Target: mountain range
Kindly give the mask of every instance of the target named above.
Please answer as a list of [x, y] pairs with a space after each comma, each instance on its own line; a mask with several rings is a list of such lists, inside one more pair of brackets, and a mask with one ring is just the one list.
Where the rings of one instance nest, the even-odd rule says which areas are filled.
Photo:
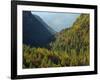
[[[45, 28], [43, 24], [38, 21], [42, 19], [39, 19], [39, 18], [40, 17], [36, 18], [38, 16], [31, 16], [30, 12], [29, 14], [28, 12], [28, 16], [30, 16], [30, 19], [24, 24], [28, 23], [27, 26], [23, 26], [26, 27], [28, 29], [32, 29], [30, 30], [24, 30], [28, 32], [28, 34], [24, 32], [25, 33], [24, 37], [28, 42], [28, 39], [34, 40], [32, 42], [35, 42], [37, 39], [38, 43], [36, 44], [41, 43], [42, 46], [45, 42], [43, 42], [46, 41], [48, 42], [45, 43], [50, 47], [34, 47], [36, 46], [30, 47], [30, 45], [26, 45], [26, 43], [23, 44], [23, 68], [39, 68], [56, 67], [60, 67], [77, 66], [89, 66], [90, 64], [90, 32], [89, 27], [90, 29], [90, 18], [89, 14], [81, 14], [76, 20], [70, 28], [63, 29], [63, 30], [57, 33], [53, 33], [52, 29], [48, 30], [48, 28]], [[41, 34], [36, 34], [38, 30], [38, 28], [40, 32], [41, 30]], [[40, 23], [39, 25], [40, 26], [35, 26], [36, 23], [38, 25], [38, 22]], [[28, 38], [25, 36], [27, 35], [31, 36]], [[42, 32], [42, 29], [44, 29], [44, 32]], [[31, 35], [29, 34], [30, 32], [31, 30]], [[35, 25], [33, 27], [32, 23], [33, 24]], [[49, 40], [51, 40], [52, 41], [48, 41], [49, 38]], [[67, 21], [68, 20], [64, 21], [67, 22]], [[45, 39], [41, 39], [42, 38], [43, 38]], [[35, 45], [34, 43], [32, 44]], [[33, 22], [34, 20], [34, 24]], [[40, 40], [38, 40], [39, 38]], [[28, 26], [29, 25], [31, 26]], [[46, 36], [43, 36], [44, 35]], [[53, 39], [55, 40], [52, 40]]]

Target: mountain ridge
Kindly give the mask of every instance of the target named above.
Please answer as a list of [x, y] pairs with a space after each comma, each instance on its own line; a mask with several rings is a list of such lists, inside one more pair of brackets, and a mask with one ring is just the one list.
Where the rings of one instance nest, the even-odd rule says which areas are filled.
[[36, 47], [37, 45], [37, 47], [42, 46], [40, 47], [45, 46], [49, 43], [50, 43], [50, 42], [53, 38], [54, 34], [54, 30], [53, 32], [51, 28], [47, 28], [50, 27], [38, 16], [31, 14], [31, 12], [29, 11], [23, 11], [23, 43], [28, 45], [35, 46]]

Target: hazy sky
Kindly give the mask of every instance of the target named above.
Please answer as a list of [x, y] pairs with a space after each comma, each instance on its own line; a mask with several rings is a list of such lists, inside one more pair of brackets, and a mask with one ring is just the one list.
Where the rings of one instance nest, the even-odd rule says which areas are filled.
[[74, 23], [72, 22], [76, 22], [75, 21], [80, 14], [76, 13], [64, 13], [56, 12], [58, 13], [52, 12], [36, 12], [32, 11], [32, 15], [33, 14], [40, 16], [45, 22], [47, 24], [53, 29], [58, 32], [65, 28], [72, 27], [70, 26]]

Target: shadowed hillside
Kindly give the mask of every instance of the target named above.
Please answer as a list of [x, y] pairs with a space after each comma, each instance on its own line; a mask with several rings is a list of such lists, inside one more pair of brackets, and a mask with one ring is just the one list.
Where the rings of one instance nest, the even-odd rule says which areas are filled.
[[23, 43], [29, 45], [37, 47], [44, 47], [45, 46], [52, 41], [53, 37], [55, 33], [56, 32], [52, 30], [39, 16], [31, 14], [31, 12], [29, 11], [23, 11]]

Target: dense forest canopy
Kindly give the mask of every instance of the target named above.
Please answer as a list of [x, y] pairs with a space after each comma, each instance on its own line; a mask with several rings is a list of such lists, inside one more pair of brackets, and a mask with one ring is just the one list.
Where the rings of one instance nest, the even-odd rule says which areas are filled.
[[74, 66], [84, 66], [89, 65], [90, 60], [89, 43], [90, 45], [89, 40], [89, 33], [90, 21], [89, 14], [81, 14], [73, 24], [70, 28], [63, 29], [63, 30], [55, 34], [54, 38], [56, 38], [50, 42], [47, 47], [37, 47], [24, 44], [23, 45], [23, 68], [41, 68], [46, 67], [44, 68], [49, 67], [57, 67]]

